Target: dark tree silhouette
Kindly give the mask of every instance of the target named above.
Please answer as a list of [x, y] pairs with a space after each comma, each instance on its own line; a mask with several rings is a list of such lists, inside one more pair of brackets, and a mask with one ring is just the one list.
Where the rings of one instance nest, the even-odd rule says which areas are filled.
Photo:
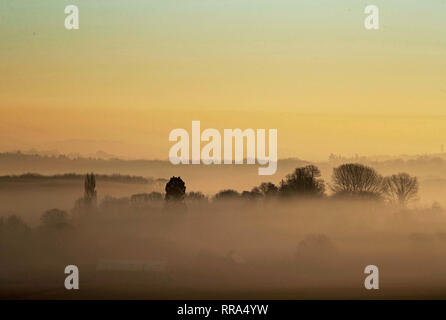
[[93, 173], [89, 174], [87, 173], [84, 184], [84, 204], [88, 207], [95, 206], [97, 201], [97, 194], [95, 189], [96, 185], [96, 179], [94, 174]]
[[384, 187], [384, 193], [389, 200], [394, 202], [398, 202], [402, 207], [406, 206], [409, 201], [416, 199], [419, 187], [418, 181], [416, 177], [413, 177], [406, 173], [399, 173], [385, 178], [383, 183]]
[[183, 201], [185, 196], [186, 188], [184, 181], [179, 177], [174, 177], [173, 175], [167, 183], [165, 187], [165, 191], [166, 193], [165, 197], [166, 201]]
[[249, 200], [254, 200], [259, 199], [263, 197], [263, 195], [259, 187], [255, 187], [250, 191], [243, 191], [241, 195], [242, 198]]
[[312, 165], [307, 166], [295, 169], [295, 170], [292, 174], [288, 174], [285, 179], [281, 181], [279, 191], [281, 195], [286, 196], [294, 196], [298, 195], [305, 196], [320, 196], [324, 195], [325, 189], [325, 185], [324, 180], [320, 178], [321, 174], [319, 170], [316, 166]]
[[68, 216], [66, 212], [62, 210], [56, 209], [50, 209], [52, 210], [48, 210], [42, 214], [41, 219], [42, 227], [47, 228], [59, 229], [62, 228], [69, 226]]
[[333, 169], [333, 174], [332, 178], [333, 182], [331, 186], [332, 191], [339, 196], [352, 196], [366, 198], [381, 198], [383, 191], [383, 178], [373, 168], [360, 164], [351, 163], [349, 164], [345, 164]]
[[237, 191], [230, 189], [226, 189], [219, 192], [214, 196], [215, 200], [224, 200], [237, 199], [241, 196], [240, 195]]
[[265, 183], [261, 183], [259, 187], [260, 191], [266, 198], [271, 197], [277, 195], [278, 191], [278, 187], [272, 183], [270, 182], [263, 182]]

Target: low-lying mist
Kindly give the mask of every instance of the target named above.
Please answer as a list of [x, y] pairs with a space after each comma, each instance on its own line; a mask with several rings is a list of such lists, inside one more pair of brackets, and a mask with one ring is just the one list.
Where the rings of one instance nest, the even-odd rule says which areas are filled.
[[[67, 214], [57, 211], [42, 217], [40, 225], [31, 228], [18, 217], [3, 217], [0, 226], [0, 298], [147, 298], [151, 299], [200, 298], [286, 298], [444, 298], [446, 285], [446, 217], [442, 207], [405, 208], [374, 200], [344, 200], [325, 197], [315, 199], [298, 197], [289, 199], [185, 200], [185, 206], [170, 208], [162, 198], [139, 203], [115, 199], [84, 210], [74, 210]], [[64, 289], [64, 270], [67, 265], [78, 265], [80, 276], [80, 290], [69, 291]], [[369, 291], [364, 288], [364, 268], [368, 265], [377, 265], [380, 273], [380, 290]]]

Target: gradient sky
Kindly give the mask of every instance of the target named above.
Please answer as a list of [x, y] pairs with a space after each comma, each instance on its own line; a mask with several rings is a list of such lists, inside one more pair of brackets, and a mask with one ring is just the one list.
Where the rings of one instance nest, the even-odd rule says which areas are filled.
[[[369, 0], [324, 0], [162, 0], [154, 1], [132, 0], [57, 1], [53, 0], [0, 0], [0, 147], [0, 151], [35, 148], [40, 150], [57, 149], [62, 152], [90, 153], [100, 149], [119, 156], [167, 159], [170, 146], [168, 135], [173, 128], [191, 128], [191, 120], [201, 120], [203, 128], [277, 128], [279, 157], [298, 157], [308, 159], [326, 159], [330, 153], [373, 155], [378, 154], [427, 153], [439, 152], [441, 143], [446, 144], [446, 0]], [[69, 4], [77, 4], [80, 11], [80, 30], [68, 32], [64, 27], [64, 7]], [[364, 27], [364, 8], [369, 3], [380, 8], [380, 31], [367, 31]]]

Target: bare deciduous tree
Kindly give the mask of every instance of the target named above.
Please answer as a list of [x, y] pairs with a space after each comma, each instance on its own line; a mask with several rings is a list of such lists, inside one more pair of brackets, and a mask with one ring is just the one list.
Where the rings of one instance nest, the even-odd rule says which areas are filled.
[[413, 177], [406, 173], [399, 173], [385, 178], [383, 183], [384, 187], [384, 192], [387, 198], [392, 201], [397, 202], [402, 206], [406, 206], [409, 201], [416, 199], [419, 187], [418, 181], [416, 177]]
[[365, 196], [373, 198], [382, 196], [383, 190], [383, 177], [376, 172], [373, 168], [360, 164], [349, 163], [351, 164], [345, 164], [333, 169], [333, 174], [332, 178], [333, 182], [331, 186], [332, 191], [339, 195]]

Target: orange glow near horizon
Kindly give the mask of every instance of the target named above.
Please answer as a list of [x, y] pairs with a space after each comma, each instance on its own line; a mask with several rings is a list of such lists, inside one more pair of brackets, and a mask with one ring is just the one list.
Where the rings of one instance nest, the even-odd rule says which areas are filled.
[[285, 0], [256, 2], [238, 1], [194, 1], [178, 4], [131, 1], [124, 7], [116, 1], [101, 1], [89, 4], [73, 1], [80, 6], [81, 26], [78, 31], [66, 31], [63, 26], [63, 9], [68, 2], [42, 1], [39, 6], [31, 1], [5, 4], [0, 16], [0, 136], [0, 151], [36, 149], [42, 150], [55, 149], [63, 153], [90, 153], [100, 150], [126, 158], [167, 159], [170, 146], [168, 135], [173, 128], [190, 128], [192, 120], [201, 120], [203, 128], [278, 128], [279, 158], [326, 159], [330, 153], [355, 154], [410, 154], [439, 152], [441, 144], [445, 143], [446, 97], [446, 24], [438, 0], [426, 5], [396, 1], [392, 4], [376, 1], [382, 12], [380, 31], [366, 31], [363, 27], [365, 2], [345, 0], [325, 6], [306, 1], [299, 4]]

